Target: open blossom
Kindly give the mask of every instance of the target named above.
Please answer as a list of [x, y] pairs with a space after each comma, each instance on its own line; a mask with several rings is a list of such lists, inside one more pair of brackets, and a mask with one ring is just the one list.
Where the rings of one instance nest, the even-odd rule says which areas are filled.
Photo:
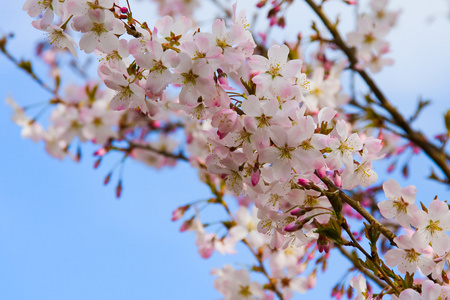
[[277, 84], [279, 81], [283, 81], [288, 79], [294, 77], [301, 68], [302, 64], [302, 60], [293, 60], [287, 61], [289, 49], [286, 45], [272, 45], [268, 51], [268, 58], [258, 55], [252, 56], [249, 62], [250, 67], [256, 71], [260, 71], [260, 73], [252, 79], [255, 84], [259, 85], [262, 89], [266, 89]]
[[372, 161], [382, 158], [369, 153], [368, 148], [363, 148], [363, 152], [361, 162], [354, 166], [354, 171], [346, 168], [342, 174], [343, 186], [344, 189], [352, 189], [358, 185], [365, 187], [367, 187], [372, 184], [375, 183], [378, 178], [378, 176], [372, 168]]
[[383, 39], [387, 33], [390, 28], [385, 24], [374, 22], [372, 18], [366, 15], [358, 18], [358, 30], [354, 32], [350, 32], [347, 36], [348, 44], [352, 46], [358, 47], [358, 56], [361, 56], [363, 58], [369, 58], [374, 50], [380, 52], [383, 48], [387, 47], [388, 43]]
[[383, 201], [377, 204], [381, 213], [385, 218], [389, 219], [394, 218], [401, 225], [406, 228], [410, 228], [410, 219], [413, 213], [419, 209], [414, 204], [416, 197], [417, 190], [415, 186], [408, 186], [402, 189], [400, 185], [395, 181], [396, 180], [391, 179], [384, 183], [383, 184], [383, 189], [388, 200]]
[[52, 46], [62, 49], [67, 48], [74, 57], [78, 57], [75, 48], [76, 44], [72, 37], [65, 33], [64, 30], [59, 27], [52, 25], [50, 25], [45, 29], [49, 34], [48, 38], [50, 43]]
[[250, 277], [248, 271], [244, 269], [236, 270], [230, 265], [226, 265], [221, 269], [213, 269], [212, 274], [219, 277], [214, 281], [214, 286], [219, 292], [225, 296], [225, 300], [255, 299], [263, 299], [264, 293], [262, 286], [259, 285], [259, 283], [250, 281]]
[[179, 61], [178, 56], [175, 51], [171, 50], [163, 51], [162, 45], [156, 41], [150, 41], [146, 43], [147, 52], [143, 53], [138, 52], [133, 54], [138, 65], [148, 70], [148, 74], [146, 76], [146, 88], [154, 95], [160, 94], [167, 86], [170, 83], [172, 76], [169, 68], [176, 67]]
[[310, 92], [305, 96], [307, 105], [310, 109], [314, 111], [320, 108], [325, 107], [336, 107], [341, 103], [337, 103], [337, 94], [340, 90], [341, 86], [339, 79], [328, 76], [325, 80], [324, 76], [325, 71], [323, 67], [316, 67], [313, 72], [312, 77], [310, 83]]
[[427, 247], [430, 242], [435, 254], [442, 255], [450, 250], [450, 236], [445, 232], [450, 230], [450, 212], [448, 206], [445, 202], [435, 199], [430, 204], [428, 208], [428, 213], [422, 211], [418, 211], [414, 213], [411, 219], [411, 224], [418, 229], [417, 230], [412, 237], [414, 243], [416, 243], [417, 247], [423, 248]]
[[350, 285], [357, 291], [357, 295], [355, 299], [356, 300], [361, 300], [372, 299], [367, 290], [367, 286], [366, 281], [362, 275], [358, 275], [357, 278], [352, 278], [350, 281]]
[[414, 245], [413, 241], [411, 237], [406, 235], [402, 235], [402, 236], [394, 238], [394, 242], [398, 245], [398, 249], [392, 249], [387, 252], [384, 257], [387, 265], [394, 267], [398, 265], [398, 269], [401, 273], [405, 274], [407, 272], [411, 274], [415, 273], [418, 268], [425, 276], [430, 274], [433, 270], [436, 264], [428, 257], [423, 255], [424, 250]]
[[412, 289], [406, 289], [400, 293], [399, 297], [392, 295], [391, 298], [393, 300], [421, 300], [423, 299], [421, 295], [416, 291]]
[[353, 161], [353, 156], [356, 152], [361, 150], [363, 146], [362, 142], [358, 135], [359, 134], [354, 133], [349, 136], [348, 133], [348, 129], [345, 121], [339, 120], [336, 125], [333, 134], [337, 138], [329, 140], [329, 146], [332, 151], [328, 156], [326, 160], [327, 166], [331, 169], [337, 170], [341, 168], [343, 163], [349, 171], [353, 170], [354, 166]]
[[422, 284], [422, 299], [425, 300], [440, 300], [440, 299], [444, 300], [449, 299], [450, 295], [450, 287], [441, 285], [430, 280], [425, 280]]
[[80, 31], [84, 34], [79, 43], [80, 49], [85, 51], [87, 53], [91, 53], [97, 48], [105, 52], [110, 52], [117, 49], [119, 44], [118, 39], [116, 36], [125, 33], [125, 29], [122, 22], [114, 17], [113, 13], [107, 10], [102, 9], [90, 9], [87, 13], [87, 15], [76, 16], [73, 20], [73, 26], [75, 30]]
[[193, 107], [197, 106], [201, 98], [213, 98], [215, 94], [215, 87], [212, 82], [212, 74], [208, 66], [204, 60], [199, 60], [193, 61], [186, 53], [182, 53], [179, 55], [180, 61], [179, 65], [175, 69], [176, 74], [173, 74], [173, 83], [179, 86], [182, 86], [179, 96], [180, 103], [189, 107]]

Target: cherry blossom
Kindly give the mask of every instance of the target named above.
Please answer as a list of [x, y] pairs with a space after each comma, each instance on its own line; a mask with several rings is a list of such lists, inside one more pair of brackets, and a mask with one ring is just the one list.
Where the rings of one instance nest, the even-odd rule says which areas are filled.
[[414, 245], [413, 241], [411, 237], [406, 235], [401, 236], [394, 239], [399, 249], [392, 249], [387, 252], [384, 257], [386, 262], [389, 266], [393, 267], [398, 265], [398, 269], [401, 273], [405, 274], [407, 272], [411, 274], [415, 273], [418, 268], [419, 268], [423, 275], [429, 275], [433, 270], [436, 264], [428, 257], [420, 254], [424, 254], [424, 250]]
[[417, 191], [415, 186], [408, 186], [402, 189], [398, 183], [395, 180], [391, 179], [384, 183], [383, 184], [383, 189], [388, 200], [383, 201], [377, 204], [380, 209], [380, 213], [387, 219], [394, 218], [401, 225], [406, 228], [410, 228], [410, 221], [412, 214], [418, 210], [417, 206], [413, 205], [415, 201]]
[[445, 202], [435, 199], [430, 204], [428, 208], [428, 213], [422, 211], [418, 211], [414, 213], [411, 219], [411, 224], [417, 229], [412, 238], [418, 247], [425, 248], [430, 242], [436, 254], [441, 255], [450, 250], [450, 237], [444, 232], [450, 230], [450, 214], [448, 206]]

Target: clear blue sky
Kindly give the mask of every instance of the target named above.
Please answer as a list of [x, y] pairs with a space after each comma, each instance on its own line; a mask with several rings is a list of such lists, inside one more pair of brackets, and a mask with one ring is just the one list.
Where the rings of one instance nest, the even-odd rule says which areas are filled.
[[[196, 173], [186, 164], [180, 164], [177, 169], [167, 169], [157, 172], [137, 163], [128, 163], [126, 167], [123, 197], [119, 200], [115, 199], [112, 185], [104, 188], [101, 182], [113, 163], [111, 159], [97, 171], [93, 169], [92, 147], [87, 147], [82, 162], [77, 164], [67, 159], [61, 162], [48, 156], [43, 148], [43, 144], [21, 139], [19, 128], [10, 121], [10, 109], [1, 103], [9, 92], [20, 104], [33, 103], [48, 99], [48, 95], [0, 54], [0, 136], [4, 142], [0, 150], [0, 299], [213, 299], [221, 297], [213, 288], [213, 277], [209, 275], [211, 269], [226, 263], [235, 264], [251, 259], [242, 248], [242, 254], [223, 257], [216, 253], [210, 260], [204, 260], [198, 255], [193, 234], [177, 232], [180, 224], [170, 222], [171, 211], [181, 204], [209, 196], [208, 192], [196, 179]], [[434, 133], [443, 127], [441, 116], [444, 110], [449, 108], [450, 87], [448, 78], [450, 41], [450, 20], [442, 18], [431, 24], [425, 24], [426, 16], [417, 19], [416, 13], [425, 9], [423, 1], [411, 1], [413, 8], [411, 13], [406, 9], [397, 31], [391, 34], [393, 55], [397, 63], [377, 79], [397, 105], [408, 112], [412, 111], [419, 95], [431, 98], [434, 103], [419, 121], [427, 133]], [[14, 31], [17, 37], [11, 41], [9, 49], [21, 56], [32, 58], [34, 42], [45, 35], [31, 28], [29, 17], [21, 9], [21, 1], [10, 1], [0, 21], [0, 35]], [[448, 191], [437, 184], [427, 182], [423, 184], [423, 173], [413, 171], [409, 181], [401, 180], [402, 185], [416, 183], [419, 189], [419, 200], [427, 202], [439, 193], [441, 200], [450, 200]], [[326, 277], [319, 274], [318, 287], [305, 298], [328, 299], [330, 288], [343, 266], [335, 258], [336, 265]], [[429, 164], [423, 159], [415, 159], [413, 165], [429, 170]], [[383, 166], [377, 167], [381, 179], [387, 179]]]

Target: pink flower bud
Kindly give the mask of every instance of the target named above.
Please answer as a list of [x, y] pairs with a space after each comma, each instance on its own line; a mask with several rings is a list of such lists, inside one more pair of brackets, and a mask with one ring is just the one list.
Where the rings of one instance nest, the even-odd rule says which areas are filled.
[[189, 208], [190, 207], [189, 205], [185, 205], [185, 206], [178, 207], [177, 209], [172, 212], [172, 216], [171, 220], [174, 221], [175, 221], [181, 218], [184, 214]]
[[184, 221], [180, 228], [180, 232], [182, 232], [186, 231], [191, 227], [192, 223], [192, 219]]
[[104, 185], [107, 185], [109, 182], [111, 178], [112, 173], [110, 173], [105, 177], [104, 181]]
[[98, 168], [101, 162], [101, 158], [100, 158], [94, 163], [94, 167], [95, 169]]
[[390, 173], [394, 170], [396, 163], [397, 162], [394, 162], [388, 167], [387, 172]]
[[121, 13], [124, 14], [128, 13], [128, 8], [126, 7], [121, 7], [120, 10]]
[[102, 156], [106, 154], [107, 152], [108, 151], [104, 148], [102, 148], [98, 150], [94, 153], [94, 156]]
[[251, 177], [251, 182], [253, 186], [256, 186], [258, 183], [260, 179], [260, 171], [258, 168], [255, 172], [255, 170], [252, 170]]
[[121, 197], [122, 189], [122, 185], [121, 180], [120, 180], [116, 188], [116, 197], [119, 198]]
[[297, 207], [293, 209], [290, 212], [290, 214], [298, 217], [299, 216], [303, 215], [305, 211], [303, 211], [305, 210], [299, 207]]
[[298, 179], [298, 184], [304, 187], [309, 187], [310, 183], [308, 180], [301, 178]]
[[260, 1], [256, 4], [257, 9], [258, 8], [261, 8], [266, 4], [267, 0], [262, 0]]
[[294, 222], [289, 224], [283, 229], [287, 232], [294, 232], [300, 230], [303, 226], [302, 222], [296, 221]]
[[322, 168], [317, 169], [317, 172], [320, 178], [323, 178], [326, 174], [326, 167], [324, 166], [320, 167]]
[[338, 187], [342, 187], [342, 178], [338, 172], [336, 170], [333, 177], [334, 184]]
[[316, 284], [317, 280], [316, 272], [314, 270], [314, 272], [310, 274], [307, 278], [307, 285], [308, 289], [312, 289]]

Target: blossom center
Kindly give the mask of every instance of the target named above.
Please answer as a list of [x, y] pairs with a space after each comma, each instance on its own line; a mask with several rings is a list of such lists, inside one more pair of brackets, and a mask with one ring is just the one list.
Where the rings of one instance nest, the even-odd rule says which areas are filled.
[[419, 255], [414, 249], [409, 249], [411, 250], [405, 250], [406, 254], [406, 260], [407, 260], [411, 263], [417, 261], [417, 259]]
[[281, 76], [280, 73], [281, 67], [279, 63], [275, 64], [271, 64], [268, 73], [272, 75], [272, 79], [273, 78], [277, 76]]
[[317, 197], [312, 196], [308, 195], [305, 201], [304, 206], [307, 207], [314, 207], [318, 205], [319, 203], [318, 199], [317, 198]]
[[280, 151], [280, 158], [286, 158], [291, 159], [291, 151], [294, 151], [295, 149], [295, 147], [290, 147], [287, 145], [286, 145], [282, 148], [278, 148]]
[[181, 73], [181, 74], [184, 78], [183, 84], [190, 84], [195, 85], [196, 81], [196, 77], [197, 78], [200, 76], [193, 73], [191, 69], [188, 73]]
[[240, 289], [239, 294], [243, 296], [244, 297], [248, 297], [252, 295], [251, 290], [250, 292], [250, 288], [247, 284], [247, 286], [240, 286]]
[[108, 32], [105, 28], [103, 23], [94, 23], [92, 28], [91, 31], [96, 33], [99, 37], [102, 33]]
[[434, 235], [434, 233], [442, 231], [442, 227], [441, 229], [439, 226], [440, 221], [435, 221], [431, 220], [430, 219], [429, 224], [426, 228], [430, 233], [432, 235]]
[[254, 118], [259, 121], [258, 128], [264, 127], [267, 126], [271, 125], [269, 123], [269, 121], [270, 121], [272, 117], [268, 116], [267, 116], [264, 114], [263, 114], [259, 117]]
[[397, 213], [404, 212], [402, 213], [407, 213], [407, 208], [409, 204], [402, 199], [398, 200], [400, 201], [395, 201], [393, 202], [393, 206], [396, 208], [397, 212]]

